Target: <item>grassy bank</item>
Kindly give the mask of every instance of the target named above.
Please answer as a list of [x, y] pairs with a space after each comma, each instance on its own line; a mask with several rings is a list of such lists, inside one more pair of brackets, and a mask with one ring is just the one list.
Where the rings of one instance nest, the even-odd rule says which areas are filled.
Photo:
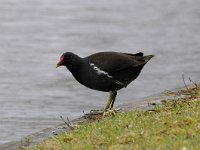
[[[76, 129], [70, 132], [65, 133], [61, 135], [51, 138], [37, 146], [27, 149], [36, 150], [38, 149], [43, 150], [59, 150], [72, 149], [89, 150], [98, 149], [123, 150], [132, 149], [136, 150], [157, 149], [161, 149], [192, 150], [196, 150], [200, 148], [200, 90], [197, 86], [191, 90], [180, 91], [176, 93], [170, 92], [167, 94], [173, 94], [175, 98], [179, 97], [179, 100], [167, 100], [163, 101], [163, 105], [156, 105], [154, 109], [150, 111], [146, 111], [136, 110], [128, 112], [117, 113], [114, 117], [112, 116], [102, 119], [100, 119], [90, 124], [82, 125]], [[187, 98], [180, 96], [182, 95], [187, 96]]]

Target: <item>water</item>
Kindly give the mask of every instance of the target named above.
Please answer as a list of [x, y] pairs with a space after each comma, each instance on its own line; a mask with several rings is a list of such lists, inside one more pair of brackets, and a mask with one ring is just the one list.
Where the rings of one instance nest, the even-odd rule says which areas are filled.
[[200, 41], [200, 0], [170, 0], [166, 1], [144, 0], [140, 1], [132, 0], [127, 1], [121, 0], [99, 0], [95, 1], [83, 0], [61, 0], [57, 1], [51, 0], [0, 0], [0, 102], [1, 106], [0, 113], [0, 144], [14, 140], [18, 140], [24, 136], [41, 130], [47, 127], [51, 127], [62, 122], [59, 116], [62, 115], [71, 119], [81, 115], [83, 110], [87, 111], [105, 105], [108, 94], [88, 89], [76, 82], [69, 72], [64, 68], [55, 69], [55, 65], [63, 52], [71, 51], [82, 56], [86, 56], [93, 53], [101, 51], [114, 51], [129, 52], [133, 53], [141, 51], [147, 54], [155, 54], [156, 56], [146, 65], [139, 78], [125, 89], [121, 90], [118, 95], [116, 102], [116, 106], [121, 104], [128, 103], [141, 98], [161, 92], [165, 90], [183, 86], [181, 77], [183, 73], [186, 78], [190, 77], [195, 81], [199, 81], [200, 71]]

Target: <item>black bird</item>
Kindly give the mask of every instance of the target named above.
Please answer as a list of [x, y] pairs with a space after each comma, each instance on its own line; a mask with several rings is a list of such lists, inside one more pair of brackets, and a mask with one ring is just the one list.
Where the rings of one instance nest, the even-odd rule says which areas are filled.
[[123, 88], [127, 87], [127, 85], [137, 78], [145, 64], [151, 59], [154, 55], [143, 56], [143, 53], [141, 52], [135, 54], [115, 52], [99, 52], [84, 58], [82, 58], [75, 54], [70, 52], [66, 52], [61, 56], [56, 68], [60, 66], [66, 66], [71, 73], [78, 82], [84, 85], [89, 88], [100, 91], [110, 92], [110, 97], [105, 107], [104, 112], [110, 109], [112, 109], [114, 104], [117, 93], [117, 91]]

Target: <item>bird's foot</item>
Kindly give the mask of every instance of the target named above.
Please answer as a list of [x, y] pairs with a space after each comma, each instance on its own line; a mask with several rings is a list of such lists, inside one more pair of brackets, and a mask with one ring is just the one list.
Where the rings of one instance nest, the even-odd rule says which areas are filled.
[[116, 116], [114, 115], [122, 109], [120, 108], [113, 109], [111, 108], [103, 112], [103, 118], [110, 116]]
[[109, 109], [103, 112], [103, 118], [110, 116], [115, 116], [116, 112], [114, 109]]
[[121, 108], [116, 108], [118, 109], [109, 109], [105, 110], [101, 109], [97, 109], [91, 110], [89, 114], [92, 115], [103, 115], [103, 117], [112, 116], [110, 115], [115, 116], [115, 114], [119, 111], [120, 111]]

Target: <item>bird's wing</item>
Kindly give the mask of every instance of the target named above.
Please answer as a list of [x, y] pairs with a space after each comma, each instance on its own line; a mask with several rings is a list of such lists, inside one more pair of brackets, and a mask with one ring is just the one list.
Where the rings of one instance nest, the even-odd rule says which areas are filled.
[[124, 69], [133, 66], [131, 67], [136, 67], [138, 66], [146, 63], [145, 59], [144, 61], [143, 53], [131, 54], [127, 53], [109, 52], [100, 52], [87, 57], [87, 60], [88, 58], [90, 64], [94, 65], [100, 69], [101, 70], [108, 73], [109, 74], [111, 74]]

